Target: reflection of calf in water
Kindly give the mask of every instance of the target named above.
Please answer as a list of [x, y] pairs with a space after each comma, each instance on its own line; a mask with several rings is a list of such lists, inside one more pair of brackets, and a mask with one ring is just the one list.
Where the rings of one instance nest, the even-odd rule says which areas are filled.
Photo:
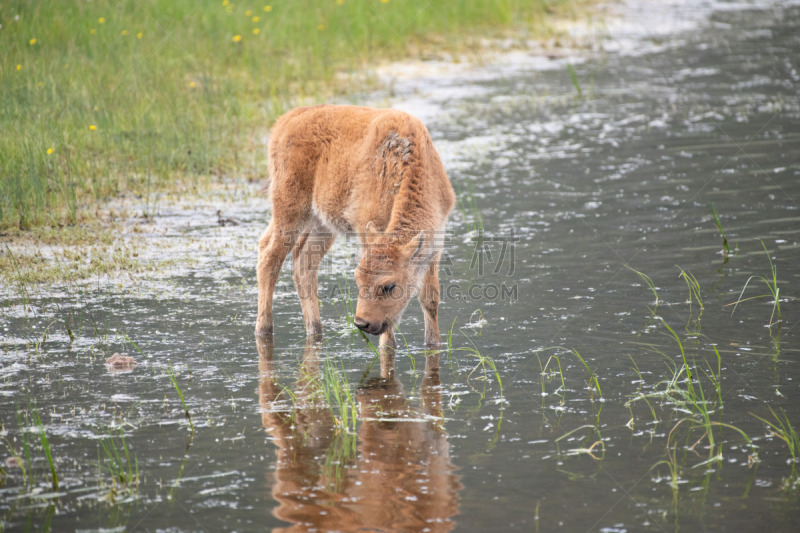
[[321, 404], [319, 396], [320, 371], [319, 346], [310, 338], [307, 342], [300, 376], [294, 390], [294, 408], [281, 408], [289, 397], [278, 383], [274, 372], [272, 338], [258, 339], [260, 374], [259, 390], [263, 424], [278, 448], [272, 493], [279, 506], [272, 513], [278, 518], [293, 524], [286, 531], [323, 530], [448, 531], [454, 528], [453, 516], [458, 512], [458, 491], [461, 487], [449, 457], [449, 446], [442, 426], [441, 395], [437, 355], [427, 357], [425, 372], [420, 391], [421, 409], [410, 406], [404, 397], [401, 383], [394, 376], [394, 351], [390, 348], [381, 349], [381, 376], [368, 380], [356, 391], [361, 412], [356, 443], [336, 426], [330, 409]]

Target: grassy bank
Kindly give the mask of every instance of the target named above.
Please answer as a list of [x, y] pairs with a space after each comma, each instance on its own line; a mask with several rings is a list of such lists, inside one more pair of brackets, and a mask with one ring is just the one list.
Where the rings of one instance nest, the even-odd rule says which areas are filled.
[[402, 58], [445, 47], [465, 49], [474, 37], [495, 36], [511, 28], [526, 32], [544, 27], [547, 12], [567, 0], [435, 0], [423, 3], [412, 0], [322, 0], [314, 1], [264, 0], [257, 2], [174, 0], [43, 0], [36, 2], [14, 0], [0, 4], [0, 201], [0, 230], [73, 224], [94, 216], [94, 207], [104, 199], [121, 194], [147, 195], [153, 190], [234, 174], [258, 178], [265, 172], [263, 152], [257, 148], [267, 127], [282, 111], [300, 102], [321, 101], [338, 92], [359, 89], [362, 77], [341, 78], [338, 72], [356, 72], [380, 60]]

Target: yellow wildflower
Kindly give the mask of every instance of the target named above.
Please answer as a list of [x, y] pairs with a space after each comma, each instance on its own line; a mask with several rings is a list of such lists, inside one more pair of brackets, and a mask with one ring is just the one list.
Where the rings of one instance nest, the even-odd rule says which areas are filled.
[[21, 70], [22, 66], [21, 64], [17, 64], [16, 66], [16, 70], [18, 71]]
[[267, 5], [264, 7], [264, 11], [266, 12], [270, 12], [272, 9], [271, 5]]
[[104, 17], [100, 17], [99, 19], [98, 17], [98, 23], [101, 24], [105, 23], [106, 19]]
[[197, 85], [193, 81], [189, 83], [189, 87], [192, 88], [193, 88]]
[[46, 153], [49, 155], [53, 153], [54, 149], [51, 147], [48, 148]]
[[31, 45], [35, 45], [37, 41], [37, 39], [35, 38], [33, 38], [29, 40], [29, 44]]
[[339, 5], [343, 5], [344, 4], [344, 0], [337, 0], [337, 4]]
[[237, 35], [239, 34], [235, 35], [234, 35], [232, 39], [234, 43], [235, 42], [240, 42], [242, 38], [241, 35]]
[[246, 18], [247, 17], [250, 17], [252, 15], [252, 11], [251, 10], [247, 10], [245, 13]]
[[121, 35], [126, 36], [128, 34], [128, 30], [122, 30], [121, 33]]
[[96, 125], [92, 124], [88, 126], [90, 131], [95, 131], [97, 129]]
[[252, 22], [257, 23], [260, 21], [260, 17], [259, 16], [255, 16], [252, 18]]
[[137, 34], [137, 38], [140, 39], [143, 37], [143, 33], [142, 32], [138, 32]]
[[223, 0], [222, 4], [223, 6], [227, 6], [229, 4], [229, 0]]
[[317, 27], [317, 29], [321, 31], [325, 29], [325, 26], [323, 24], [319, 24]]
[[97, 31], [93, 28], [91, 29], [90, 30], [90, 34], [94, 35], [96, 32]]
[[258, 35], [260, 33], [260, 29], [258, 28], [254, 28], [253, 30], [253, 34], [256, 35]]

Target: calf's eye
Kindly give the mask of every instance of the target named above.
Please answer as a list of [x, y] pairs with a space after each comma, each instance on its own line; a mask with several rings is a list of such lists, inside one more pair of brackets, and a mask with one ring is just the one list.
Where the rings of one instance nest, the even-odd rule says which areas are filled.
[[381, 287], [381, 294], [384, 295], [388, 295], [392, 293], [396, 286], [396, 283], [391, 283]]

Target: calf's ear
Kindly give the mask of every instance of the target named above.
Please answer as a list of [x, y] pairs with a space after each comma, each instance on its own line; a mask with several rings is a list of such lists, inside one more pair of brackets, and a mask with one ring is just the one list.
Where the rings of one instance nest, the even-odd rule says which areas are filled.
[[404, 251], [407, 258], [411, 261], [419, 257], [421, 254], [425, 244], [425, 236], [424, 231], [421, 230], [418, 234], [409, 241], [404, 247]]

